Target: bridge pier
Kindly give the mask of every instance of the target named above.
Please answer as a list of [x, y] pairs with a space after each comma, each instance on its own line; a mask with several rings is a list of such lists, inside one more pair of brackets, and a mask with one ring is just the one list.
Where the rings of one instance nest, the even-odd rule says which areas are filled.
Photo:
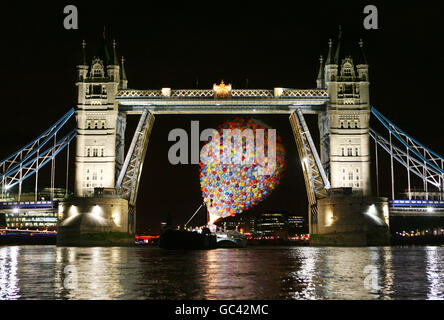
[[343, 189], [332, 189], [330, 197], [318, 200], [318, 213], [317, 220], [312, 228], [313, 232], [310, 235], [310, 245], [331, 246], [361, 246], [390, 245], [389, 220], [389, 214], [387, 198], [353, 195], [348, 187]]
[[64, 203], [60, 219], [57, 228], [57, 245], [66, 246], [126, 246], [134, 244], [134, 236], [132, 228], [128, 220], [128, 201], [120, 198], [102, 197], [93, 197], [89, 198], [81, 197], [73, 198]]

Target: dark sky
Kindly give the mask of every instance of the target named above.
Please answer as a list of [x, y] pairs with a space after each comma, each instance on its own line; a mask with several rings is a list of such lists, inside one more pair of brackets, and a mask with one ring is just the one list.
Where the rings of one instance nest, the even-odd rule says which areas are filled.
[[[338, 1], [242, 2], [217, 1], [204, 4], [144, 1], [134, 2], [90, 1], [86, 2], [70, 1], [24, 3], [16, 1], [2, 4], [1, 54], [3, 84], [0, 159], [5, 157], [37, 136], [76, 104], [75, 67], [80, 58], [80, 44], [83, 38], [88, 42], [88, 54], [95, 53], [105, 24], [108, 37], [118, 40], [118, 54], [125, 56], [129, 88], [145, 89], [166, 87], [179, 88], [195, 88], [197, 76], [200, 88], [211, 88], [213, 83], [223, 80], [237, 88], [244, 88], [248, 77], [249, 88], [271, 88], [276, 87], [315, 88], [319, 54], [326, 54], [328, 38], [336, 38], [338, 25], [342, 25], [344, 42], [354, 49], [359, 38], [363, 38], [370, 67], [371, 103], [396, 124], [438, 153], [444, 154], [442, 139], [443, 103], [440, 99], [443, 81], [442, 19], [444, 15], [443, 5], [436, 1], [427, 3]], [[198, 166], [170, 166], [166, 154], [171, 143], [166, 138], [172, 128], [190, 129], [190, 120], [200, 120], [201, 128], [215, 127], [230, 116], [159, 116], [156, 121], [143, 171], [137, 210], [138, 232], [155, 231], [163, 217], [170, 212], [176, 224], [185, 222], [201, 201]], [[252, 211], [283, 209], [306, 214], [306, 197], [300, 165], [287, 116], [267, 116], [260, 119], [278, 130], [287, 152], [287, 171], [281, 184], [270, 197]], [[363, 9], [366, 4], [376, 4], [379, 12], [379, 30], [363, 29]], [[63, 7], [74, 3], [79, 11], [79, 30], [63, 29]], [[382, 194], [389, 195], [388, 157], [381, 155]], [[63, 153], [57, 161], [57, 184], [63, 188], [66, 157]], [[397, 192], [405, 188], [405, 171], [396, 166]], [[129, 145], [137, 119], [129, 119], [127, 141]], [[317, 140], [315, 118], [309, 118], [313, 136]], [[203, 222], [203, 211], [195, 223]], [[72, 189], [73, 172], [71, 168], [70, 185]]]

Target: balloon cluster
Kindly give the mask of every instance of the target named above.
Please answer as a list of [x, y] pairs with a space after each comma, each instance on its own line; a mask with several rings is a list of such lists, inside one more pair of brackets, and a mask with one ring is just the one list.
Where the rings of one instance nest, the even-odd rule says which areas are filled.
[[[256, 129], [262, 129], [264, 133], [263, 139], [258, 139], [255, 144], [255, 150], [248, 148], [246, 143], [237, 143], [233, 137], [231, 147], [228, 151], [227, 145], [221, 141], [210, 140], [204, 147], [210, 145], [217, 150], [205, 158], [201, 154], [200, 171], [200, 182], [202, 194], [210, 217], [210, 224], [214, 223], [217, 219], [238, 214], [254, 206], [269, 196], [279, 183], [286, 166], [284, 149], [280, 137], [276, 135], [275, 154], [275, 165], [269, 174], [261, 174], [260, 168], [269, 165], [268, 148], [268, 127], [256, 120], [249, 118], [236, 118], [233, 120], [222, 123], [217, 130], [220, 136], [224, 138], [224, 129], [239, 130], [251, 129], [256, 137]], [[223, 160], [223, 155], [227, 155], [233, 160], [235, 154], [240, 152], [242, 156], [241, 163], [234, 161], [228, 162]], [[263, 151], [265, 162], [258, 161], [256, 152], [259, 146]]]

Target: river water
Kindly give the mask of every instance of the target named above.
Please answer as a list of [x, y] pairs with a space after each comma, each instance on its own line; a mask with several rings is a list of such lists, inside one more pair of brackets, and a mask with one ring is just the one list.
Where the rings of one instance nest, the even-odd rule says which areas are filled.
[[444, 299], [444, 247], [370, 247], [366, 248], [316, 247], [258, 247], [242, 249], [220, 249], [204, 251], [166, 251], [157, 248], [135, 247], [94, 247], [90, 248], [45, 246], [2, 246], [0, 250], [0, 299]]

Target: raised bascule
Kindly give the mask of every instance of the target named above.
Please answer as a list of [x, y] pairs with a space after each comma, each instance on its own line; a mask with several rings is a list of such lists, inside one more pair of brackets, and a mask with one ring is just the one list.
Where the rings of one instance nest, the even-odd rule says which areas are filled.
[[[410, 172], [424, 180], [425, 189], [429, 185], [436, 187], [441, 194], [444, 189], [444, 158], [431, 151], [406, 134], [371, 106], [369, 91], [369, 67], [365, 56], [362, 40], [356, 47], [360, 53], [355, 60], [349, 55], [344, 55], [340, 35], [335, 45], [329, 41], [326, 61], [321, 58], [315, 89], [274, 88], [270, 89], [236, 89], [222, 83], [210, 89], [177, 89], [139, 90], [129, 89], [123, 59], [118, 59], [115, 40], [110, 51], [104, 38], [100, 51], [88, 61], [86, 54], [86, 43], [82, 44], [82, 61], [77, 67], [78, 104], [75, 110], [77, 130], [57, 142], [54, 136], [59, 125], [55, 125], [39, 138], [43, 145], [54, 137], [54, 146], [46, 153], [49, 162], [76, 134], [75, 169], [75, 196], [64, 202], [60, 210], [57, 240], [59, 245], [121, 245], [133, 243], [136, 223], [136, 204], [141, 174], [156, 114], [288, 114], [302, 166], [308, 200], [310, 243], [316, 245], [384, 245], [389, 243], [389, 204], [387, 198], [372, 195], [370, 167], [370, 136], [375, 140], [375, 152], [380, 145], [391, 157], [393, 184], [393, 158], [407, 168], [410, 189]], [[2, 192], [23, 181], [23, 164], [37, 152], [37, 162], [26, 162], [29, 174], [38, 173], [40, 144], [34, 142], [1, 163]], [[139, 116], [139, 122], [126, 155], [125, 148], [126, 116]], [[318, 152], [304, 118], [308, 114], [317, 115], [320, 138]], [[371, 113], [387, 128], [390, 135], [389, 141], [369, 127]], [[405, 147], [396, 147], [392, 142], [393, 136]], [[65, 122], [75, 111], [71, 111], [60, 121]]]

